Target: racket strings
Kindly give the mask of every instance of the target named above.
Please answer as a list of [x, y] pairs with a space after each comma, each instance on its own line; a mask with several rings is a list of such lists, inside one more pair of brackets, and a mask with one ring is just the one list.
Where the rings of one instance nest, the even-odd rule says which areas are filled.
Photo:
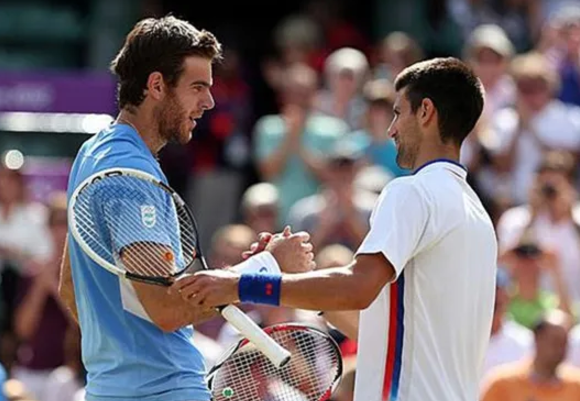
[[[182, 271], [194, 261], [197, 239], [194, 224], [183, 206], [177, 205], [170, 194], [153, 183], [131, 176], [113, 176], [93, 183], [79, 193], [74, 206], [75, 224], [78, 232], [90, 248], [102, 258], [121, 269], [145, 276], [167, 277]], [[128, 266], [121, 258], [124, 251], [131, 248], [135, 250]]]
[[281, 368], [277, 368], [258, 350], [250, 343], [243, 346], [217, 371], [212, 383], [212, 392], [215, 401], [320, 401], [325, 400], [338, 375], [340, 357], [330, 340], [316, 332], [302, 329], [276, 331], [270, 334], [278, 343], [292, 353], [292, 357], [289, 363]]

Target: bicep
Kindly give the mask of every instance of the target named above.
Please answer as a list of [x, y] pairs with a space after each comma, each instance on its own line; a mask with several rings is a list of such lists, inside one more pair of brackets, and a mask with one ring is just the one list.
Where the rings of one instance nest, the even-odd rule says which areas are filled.
[[376, 298], [385, 285], [393, 281], [396, 277], [396, 270], [382, 252], [376, 253], [355, 255], [355, 261], [351, 267], [357, 283], [357, 291], [359, 291], [360, 296], [364, 298], [364, 304], [367, 308]]

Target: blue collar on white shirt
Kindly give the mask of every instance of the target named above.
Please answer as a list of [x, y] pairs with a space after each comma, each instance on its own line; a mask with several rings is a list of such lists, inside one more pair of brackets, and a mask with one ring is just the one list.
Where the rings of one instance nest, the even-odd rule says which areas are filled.
[[455, 166], [459, 167], [466, 172], [467, 172], [467, 168], [465, 166], [458, 162], [454, 160], [445, 158], [440, 158], [429, 161], [416, 169], [413, 173], [413, 175], [417, 174], [418, 172], [431, 165], [437, 163], [449, 163]]

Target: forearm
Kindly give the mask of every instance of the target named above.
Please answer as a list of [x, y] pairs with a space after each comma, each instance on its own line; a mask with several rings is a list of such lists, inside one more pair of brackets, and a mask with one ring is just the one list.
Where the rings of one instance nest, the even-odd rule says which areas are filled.
[[137, 295], [147, 314], [151, 320], [157, 327], [166, 332], [173, 332], [185, 326], [198, 324], [208, 320], [218, 315], [217, 310], [198, 307], [193, 306], [182, 298], [179, 293], [168, 293], [167, 288], [141, 283], [131, 282], [136, 291]]
[[15, 331], [20, 340], [27, 341], [37, 329], [45, 303], [47, 295], [43, 288], [38, 283], [34, 283], [16, 311], [14, 325]]
[[334, 311], [332, 312], [325, 312], [323, 316], [327, 322], [334, 326], [342, 333], [352, 340], [358, 340], [359, 319], [360, 313], [359, 311]]
[[361, 287], [360, 274], [355, 273], [351, 265], [347, 267], [327, 269], [309, 273], [301, 274], [285, 275], [282, 280], [280, 298], [280, 304], [284, 306], [298, 309], [331, 311], [342, 310], [357, 310], [364, 309], [370, 302], [368, 293]]

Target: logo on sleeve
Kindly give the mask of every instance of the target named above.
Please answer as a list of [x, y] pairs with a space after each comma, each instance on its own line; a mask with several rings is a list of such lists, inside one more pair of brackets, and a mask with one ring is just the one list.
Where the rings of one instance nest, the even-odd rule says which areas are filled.
[[153, 228], [156, 223], [156, 210], [154, 206], [144, 205], [142, 206], [141, 207], [141, 219], [144, 226], [148, 228]]

